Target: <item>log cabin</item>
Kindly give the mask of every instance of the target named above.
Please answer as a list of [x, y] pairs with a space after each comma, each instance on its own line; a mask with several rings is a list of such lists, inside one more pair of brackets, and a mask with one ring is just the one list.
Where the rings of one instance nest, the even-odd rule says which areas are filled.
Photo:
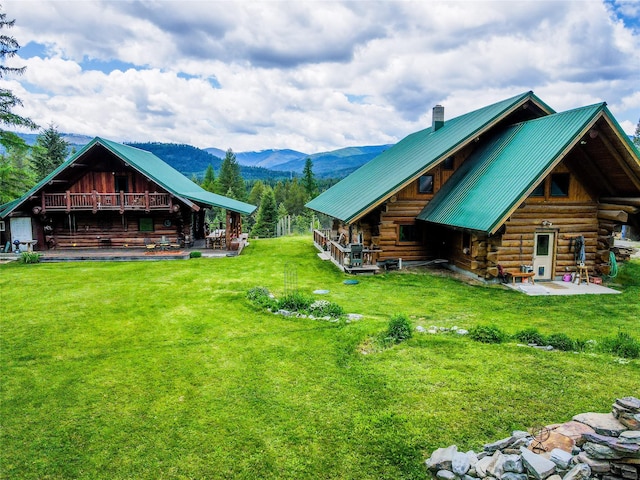
[[34, 246], [34, 250], [113, 247], [142, 247], [150, 241], [157, 241], [163, 237], [174, 244], [188, 244], [205, 236], [205, 209], [221, 208], [226, 210], [226, 245], [242, 234], [241, 214], [250, 214], [255, 210], [255, 206], [206, 191], [150, 152], [96, 137], [20, 198], [0, 206], [1, 235], [2, 247], [15, 241]]
[[[536, 280], [552, 280], [577, 269], [579, 263], [592, 272], [607, 274], [614, 232], [622, 224], [638, 225], [640, 218], [640, 163], [638, 151], [603, 102], [557, 114], [531, 91], [522, 94], [445, 121], [443, 107], [435, 106], [431, 127], [410, 135], [308, 203], [307, 207], [334, 219], [330, 229], [313, 232], [316, 245], [328, 251], [334, 263], [347, 268], [349, 244], [364, 244], [378, 262], [397, 260], [422, 262], [438, 259], [446, 260], [451, 268], [480, 279], [494, 280], [502, 270], [513, 273], [527, 269], [534, 272]], [[584, 245], [584, 257], [578, 258], [579, 243]]]

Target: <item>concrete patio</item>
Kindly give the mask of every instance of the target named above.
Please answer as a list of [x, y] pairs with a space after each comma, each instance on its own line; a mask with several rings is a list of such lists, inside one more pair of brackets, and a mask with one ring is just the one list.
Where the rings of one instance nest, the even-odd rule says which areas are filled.
[[510, 283], [504, 284], [505, 287], [522, 292], [530, 296], [555, 295], [578, 295], [601, 294], [619, 294], [619, 291], [600, 285], [589, 283], [576, 284], [571, 282], [555, 281], [543, 282], [539, 281], [534, 284], [530, 283]]

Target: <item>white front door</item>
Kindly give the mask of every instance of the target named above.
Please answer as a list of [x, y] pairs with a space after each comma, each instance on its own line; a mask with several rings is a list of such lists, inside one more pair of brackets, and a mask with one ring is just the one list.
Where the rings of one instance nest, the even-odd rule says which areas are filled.
[[533, 266], [536, 280], [551, 280], [553, 273], [553, 265], [555, 242], [555, 234], [551, 232], [537, 232], [535, 235], [534, 249]]

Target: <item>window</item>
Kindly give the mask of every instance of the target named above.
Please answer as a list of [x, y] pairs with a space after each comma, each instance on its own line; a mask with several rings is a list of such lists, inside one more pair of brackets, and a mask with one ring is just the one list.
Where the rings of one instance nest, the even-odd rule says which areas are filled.
[[545, 195], [545, 182], [543, 181], [537, 186], [535, 188], [531, 194], [531, 197], [544, 197]]
[[550, 249], [550, 235], [537, 235], [536, 256], [548, 256]]
[[419, 179], [419, 193], [424, 194], [432, 194], [434, 191], [434, 179], [433, 175], [422, 175]]
[[114, 188], [116, 193], [122, 191], [126, 193], [128, 192], [128, 177], [119, 175], [114, 177]]
[[144, 232], [152, 232], [154, 231], [153, 224], [153, 219], [150, 217], [141, 217], [139, 220], [139, 231]]
[[454, 158], [453, 156], [449, 156], [444, 160], [442, 164], [443, 166], [443, 170], [454, 170]]
[[564, 197], [569, 196], [570, 177], [568, 173], [562, 173], [558, 174], [551, 174], [551, 182], [550, 195], [553, 197]]
[[399, 242], [414, 242], [418, 241], [418, 234], [417, 227], [414, 223], [410, 225], [399, 225]]

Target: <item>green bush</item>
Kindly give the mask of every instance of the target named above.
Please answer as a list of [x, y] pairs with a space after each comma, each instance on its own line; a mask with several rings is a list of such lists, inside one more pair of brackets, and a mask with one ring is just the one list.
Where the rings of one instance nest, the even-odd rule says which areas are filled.
[[388, 327], [384, 335], [384, 340], [389, 343], [399, 343], [412, 337], [411, 325], [406, 315], [398, 314], [392, 317], [389, 322]]
[[314, 299], [303, 294], [298, 292], [294, 292], [289, 294], [283, 298], [278, 301], [278, 308], [285, 310], [294, 311], [307, 311], [311, 304], [313, 303]]
[[492, 325], [488, 326], [479, 325], [470, 329], [469, 334], [470, 338], [476, 341], [484, 343], [492, 343], [494, 344], [501, 343], [507, 339], [507, 335], [503, 332], [497, 327]]
[[623, 358], [640, 358], [640, 342], [630, 335], [625, 332], [619, 331], [616, 337], [611, 338], [611, 337], [603, 339], [601, 343], [601, 349], [606, 352], [616, 355]]
[[543, 345], [547, 343], [543, 335], [535, 328], [528, 328], [523, 330], [522, 330], [513, 335], [513, 338], [521, 342], [526, 344], [530, 344]]
[[564, 351], [572, 351], [576, 349], [576, 342], [569, 337], [563, 333], [558, 333], [547, 336], [546, 344], [550, 345], [556, 349]]
[[198, 251], [191, 251], [189, 255], [190, 258], [198, 258], [202, 257], [202, 252]]
[[310, 305], [308, 309], [309, 313], [316, 317], [320, 317], [329, 316], [335, 318], [341, 317], [345, 313], [343, 308], [339, 305], [333, 302], [325, 300], [316, 300]]
[[276, 309], [278, 305], [277, 301], [267, 288], [263, 287], [254, 287], [247, 292], [247, 298], [254, 303], [262, 307], [269, 309]]
[[36, 252], [22, 252], [20, 256], [20, 263], [27, 264], [39, 263], [40, 261], [41, 254]]

